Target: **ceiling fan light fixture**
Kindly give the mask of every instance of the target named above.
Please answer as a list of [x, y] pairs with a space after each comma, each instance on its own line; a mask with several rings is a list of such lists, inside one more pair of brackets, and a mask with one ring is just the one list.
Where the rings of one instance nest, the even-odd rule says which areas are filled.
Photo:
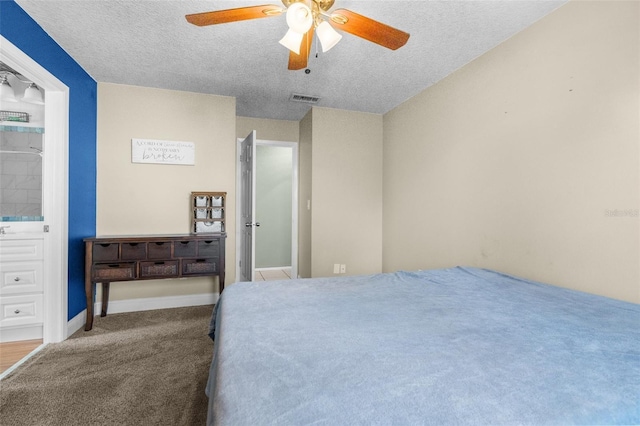
[[310, 29], [313, 24], [313, 15], [311, 9], [307, 5], [297, 2], [288, 7], [286, 17], [287, 24], [291, 30], [301, 34], [306, 33]]
[[2, 79], [0, 82], [0, 99], [4, 101], [13, 102], [18, 102], [15, 96], [15, 92], [7, 80], [6, 74], [1, 77]]
[[327, 52], [338, 43], [342, 39], [342, 35], [335, 30], [328, 22], [323, 21], [316, 27], [316, 32], [322, 46], [323, 52]]
[[302, 41], [304, 34], [295, 31], [291, 29], [289, 29], [283, 38], [279, 42], [279, 43], [298, 55], [300, 54], [300, 49]]
[[43, 105], [44, 103], [42, 92], [39, 89], [35, 83], [31, 83], [27, 89], [25, 90], [24, 95], [22, 99], [23, 101], [35, 104]]

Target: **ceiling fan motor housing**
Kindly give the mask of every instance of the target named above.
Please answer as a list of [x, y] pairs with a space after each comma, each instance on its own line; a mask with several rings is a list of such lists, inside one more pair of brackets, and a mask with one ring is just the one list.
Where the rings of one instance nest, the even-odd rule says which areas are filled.
[[283, 4], [288, 8], [291, 5], [295, 3], [301, 2], [305, 3], [309, 2], [317, 6], [321, 11], [327, 12], [334, 4], [335, 0], [282, 0]]

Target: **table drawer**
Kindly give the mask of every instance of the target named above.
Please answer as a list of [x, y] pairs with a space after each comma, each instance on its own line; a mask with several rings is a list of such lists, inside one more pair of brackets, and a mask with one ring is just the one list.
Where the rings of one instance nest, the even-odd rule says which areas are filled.
[[198, 241], [198, 257], [215, 257], [219, 256], [220, 252], [220, 242], [217, 238], [213, 240], [204, 240]]
[[29, 325], [43, 323], [43, 298], [42, 294], [32, 294], [34, 295], [10, 296], [3, 297], [0, 303], [0, 327], [7, 327]]
[[174, 253], [175, 257], [196, 257], [196, 252], [197, 246], [196, 241], [190, 241], [184, 240], [186, 241], [174, 241]]
[[171, 249], [172, 243], [169, 241], [164, 242], [161, 241], [157, 242], [149, 242], [147, 247], [148, 253], [148, 259], [171, 259], [172, 255], [171, 254]]
[[43, 290], [43, 261], [35, 261], [33, 262], [0, 263], [0, 295], [40, 292]]
[[147, 257], [147, 244], [144, 242], [129, 242], [121, 244], [121, 260], [145, 260]]
[[179, 274], [179, 262], [177, 260], [173, 261], [140, 262], [140, 277], [159, 277], [166, 278], [177, 277]]
[[94, 261], [114, 261], [119, 259], [119, 243], [97, 243], [93, 245], [92, 255]]
[[182, 274], [185, 275], [212, 274], [218, 273], [218, 269], [217, 266], [218, 262], [218, 258], [212, 259], [206, 259], [182, 259]]
[[114, 263], [112, 264], [95, 264], [92, 271], [92, 281], [96, 282], [109, 281], [132, 280], [136, 278], [136, 263]]

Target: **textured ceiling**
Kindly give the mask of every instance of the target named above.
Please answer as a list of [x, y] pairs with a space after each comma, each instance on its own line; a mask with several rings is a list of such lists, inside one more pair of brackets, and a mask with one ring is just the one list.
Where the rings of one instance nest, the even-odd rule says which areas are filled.
[[527, 0], [405, 1], [337, 0], [334, 8], [346, 8], [412, 34], [408, 43], [398, 50], [392, 51], [346, 33], [340, 43], [327, 53], [318, 52], [313, 46], [308, 68], [310, 72], [287, 70], [288, 51], [277, 42], [287, 30], [284, 16], [201, 27], [190, 25], [183, 16], [187, 14], [269, 3], [269, 0], [200, 1], [138, 0], [118, 1], [112, 0], [15, 0], [19, 5], [68, 53], [97, 81], [232, 96], [237, 99], [237, 116], [294, 120], [300, 120], [311, 106], [289, 101], [290, 94], [297, 93], [320, 97], [319, 106], [382, 114], [390, 110], [530, 25], [563, 4], [566, 0]]

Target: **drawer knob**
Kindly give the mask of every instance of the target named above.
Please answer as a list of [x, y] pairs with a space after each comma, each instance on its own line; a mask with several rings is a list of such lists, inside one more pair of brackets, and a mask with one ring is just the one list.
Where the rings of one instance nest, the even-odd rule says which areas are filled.
[[19, 314], [21, 311], [18, 309], [17, 308], [14, 312], [15, 314]]
[[20, 277], [16, 276], [14, 279], [15, 282], [19, 282], [20, 281]]

